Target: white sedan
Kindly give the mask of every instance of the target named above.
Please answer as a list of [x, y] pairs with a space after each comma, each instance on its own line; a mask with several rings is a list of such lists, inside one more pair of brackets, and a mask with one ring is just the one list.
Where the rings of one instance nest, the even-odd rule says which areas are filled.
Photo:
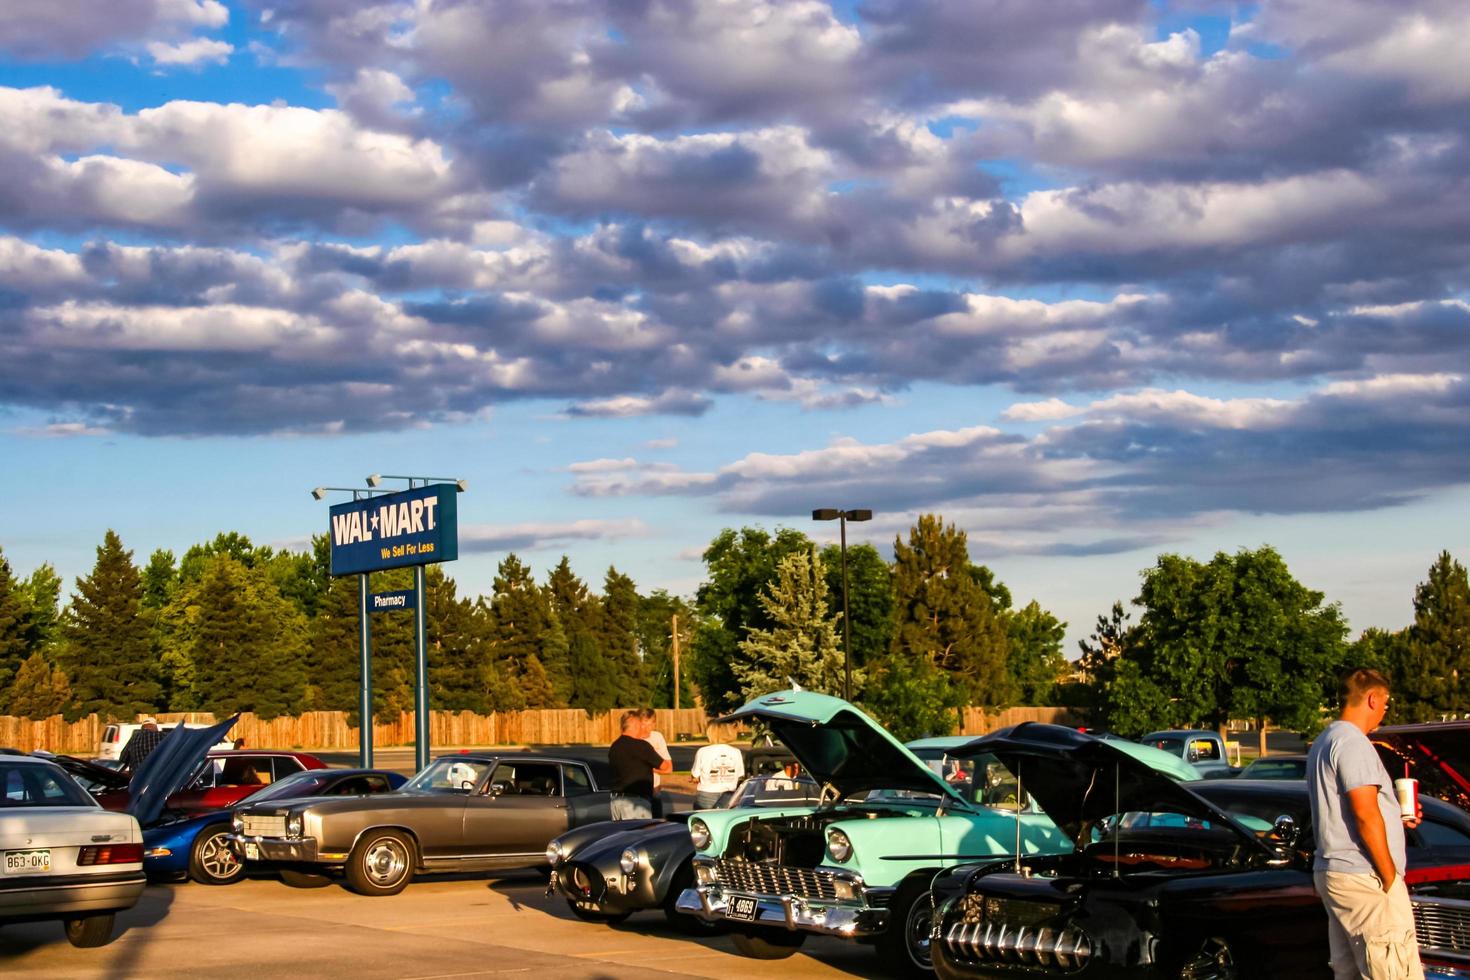
[[0, 924], [22, 921], [61, 920], [69, 942], [78, 947], [102, 946], [111, 940], [115, 913], [134, 906], [147, 883], [142, 866], [142, 836], [137, 819], [130, 814], [105, 811], [66, 772], [53, 762], [31, 756], [0, 755]]

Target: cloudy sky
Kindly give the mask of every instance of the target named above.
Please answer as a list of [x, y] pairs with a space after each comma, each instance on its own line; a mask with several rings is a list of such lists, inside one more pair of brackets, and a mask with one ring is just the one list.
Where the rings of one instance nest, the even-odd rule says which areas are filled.
[[0, 458], [6, 460], [0, 544], [20, 575], [49, 559], [68, 578], [85, 572], [107, 526], [143, 555], [236, 528], [260, 542], [298, 545], [327, 522], [311, 486], [356, 485], [370, 472], [464, 477], [462, 560], [450, 571], [468, 593], [488, 592], [495, 563], [513, 548], [542, 572], [564, 552], [593, 580], [613, 561], [644, 586], [689, 591], [703, 576], [698, 552], [722, 526], [782, 523], [835, 539], [811, 507], [872, 507], [877, 518], [851, 535], [884, 548], [922, 512], [937, 511], [969, 531], [972, 555], [1083, 634], [1158, 555], [1276, 545], [1302, 580], [1341, 601], [1354, 629], [1407, 623], [1413, 586], [1442, 547], [1466, 559], [1470, 501], [1470, 9], [1460, 0], [1272, 0], [1244, 5], [1191, 0], [374, 0], [54, 0], [0, 8]]

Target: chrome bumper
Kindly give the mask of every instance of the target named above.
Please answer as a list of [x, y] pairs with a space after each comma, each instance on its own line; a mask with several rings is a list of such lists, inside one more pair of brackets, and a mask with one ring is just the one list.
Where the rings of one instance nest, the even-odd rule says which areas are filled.
[[[230, 832], [226, 837], [243, 860], [253, 860], [289, 863], [315, 863], [319, 860], [316, 838], [280, 838], [253, 836]], [[255, 858], [247, 857], [247, 844], [257, 848], [259, 856]]]
[[0, 890], [0, 920], [79, 913], [118, 911], [130, 908], [136, 904], [146, 885], [146, 876], [141, 872], [90, 876], [78, 875], [57, 876], [50, 882], [40, 879], [20, 879], [5, 882], [6, 887]]
[[[706, 920], [739, 923], [750, 921], [752, 925], [773, 926], [787, 929], [846, 938], [873, 936], [884, 932], [888, 927], [889, 911], [864, 905], [843, 904], [788, 895], [772, 896], [736, 892], [726, 893], [719, 885], [703, 885], [683, 890], [676, 903], [677, 911], [697, 916]], [[757, 909], [754, 920], [734, 919], [727, 914], [731, 897], [747, 897], [756, 899]]]

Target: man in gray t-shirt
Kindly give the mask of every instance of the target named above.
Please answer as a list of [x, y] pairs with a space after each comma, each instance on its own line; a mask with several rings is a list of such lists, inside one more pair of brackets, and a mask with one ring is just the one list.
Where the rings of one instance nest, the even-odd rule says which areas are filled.
[[1336, 980], [1423, 980], [1408, 891], [1403, 880], [1406, 860], [1404, 827], [1390, 777], [1367, 735], [1381, 723], [1390, 701], [1388, 682], [1380, 672], [1361, 668], [1344, 677], [1341, 688], [1342, 713], [1312, 745], [1307, 761], [1307, 777], [1316, 842], [1314, 882], [1328, 913], [1331, 964]]

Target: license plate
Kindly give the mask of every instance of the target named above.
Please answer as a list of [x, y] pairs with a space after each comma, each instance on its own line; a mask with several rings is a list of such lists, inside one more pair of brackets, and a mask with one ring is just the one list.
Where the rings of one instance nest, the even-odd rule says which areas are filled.
[[256, 843], [246, 842], [243, 845], [244, 855], [247, 860], [259, 860], [260, 856], [259, 846]]
[[727, 908], [727, 917], [735, 920], [755, 922], [758, 911], [758, 902], [756, 898], [736, 896], [730, 899]]
[[48, 873], [51, 869], [51, 853], [49, 849], [34, 849], [36, 850], [6, 851], [4, 857], [4, 870], [6, 874]]

